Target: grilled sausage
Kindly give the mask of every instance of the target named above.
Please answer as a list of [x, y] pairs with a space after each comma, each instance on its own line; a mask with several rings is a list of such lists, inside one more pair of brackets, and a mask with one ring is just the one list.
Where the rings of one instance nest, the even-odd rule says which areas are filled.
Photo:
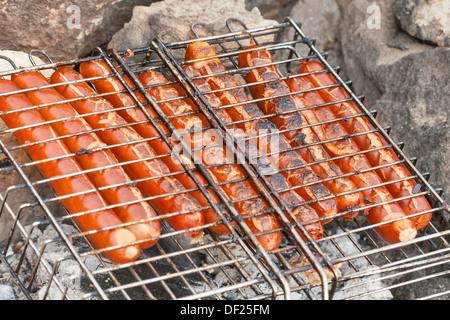
[[[99, 93], [111, 93], [104, 96], [112, 105], [120, 116], [131, 125], [132, 128], [145, 139], [149, 139], [148, 143], [159, 156], [166, 156], [160, 158], [171, 172], [176, 172], [180, 173], [175, 176], [186, 189], [195, 189], [197, 186], [193, 179], [186, 173], [184, 173], [185, 169], [177, 158], [172, 152], [180, 150], [172, 150], [168, 144], [163, 140], [157, 130], [149, 121], [147, 115], [135, 104], [137, 103], [129, 93], [125, 92], [116, 92], [126, 90], [120, 80], [114, 77], [107, 77], [91, 81]], [[110, 75], [112, 72], [104, 61], [92, 61], [90, 62], [84, 62], [80, 64], [80, 73], [85, 78]], [[210, 221], [219, 219], [217, 213], [211, 208], [206, 208], [211, 205], [201, 191], [194, 190], [188, 193], [204, 208], [201, 213]], [[203, 187], [207, 186], [206, 180], [198, 171], [192, 171], [196, 179]], [[183, 157], [183, 153], [179, 153], [186, 165], [191, 169], [195, 169], [195, 166], [188, 157]], [[216, 204], [220, 202], [217, 196], [209, 189], [207, 189], [208, 194], [212, 201]], [[165, 135], [170, 136], [170, 131], [164, 124], [158, 122], [159, 127]], [[156, 112], [151, 108], [147, 106], [146, 110], [152, 118], [158, 118]], [[230, 232], [224, 226], [218, 229], [213, 226], [209, 229], [213, 232], [221, 231]], [[141, 103], [146, 103], [145, 98], [138, 92], [134, 92]], [[124, 76], [123, 78], [132, 89], [134, 85], [128, 77]], [[169, 137], [170, 142], [176, 147], [178, 146], [176, 140]], [[226, 211], [221, 212], [226, 215]]]
[[[337, 197], [338, 208], [340, 212], [356, 209], [361, 206], [363, 197], [361, 192], [354, 191], [357, 187], [351, 180], [345, 177], [338, 177], [344, 175], [340, 169], [333, 161], [329, 160], [329, 156], [322, 145], [316, 144], [319, 140], [310, 127], [299, 128], [300, 126], [309, 124], [307, 119], [303, 118], [300, 113], [289, 113], [282, 115], [278, 115], [271, 118], [280, 130], [291, 130], [284, 133], [288, 141], [293, 146], [309, 146], [299, 149], [299, 150], [304, 159], [309, 163], [320, 162], [317, 164], [311, 164], [312, 169], [320, 178], [325, 180], [324, 183], [334, 194], [347, 193]], [[281, 76], [273, 62], [272, 56], [268, 50], [263, 49], [255, 51], [243, 52], [239, 55], [239, 66], [242, 68], [252, 68], [244, 77], [247, 83], [254, 84], [248, 87], [254, 99], [261, 99], [257, 103], [261, 110], [267, 115], [281, 113], [299, 109], [294, 98], [288, 95], [291, 91], [285, 81], [280, 80]], [[358, 214], [358, 210], [353, 213], [344, 216], [345, 219], [352, 219]], [[260, 47], [253, 44], [244, 49], [254, 49]], [[269, 100], [263, 98], [269, 98], [276, 95], [281, 95], [281, 97]], [[267, 66], [259, 67], [258, 66], [267, 64]]]
[[[285, 204], [292, 207], [292, 214], [294, 215], [296, 222], [302, 224], [310, 236], [315, 240], [322, 238], [324, 232], [323, 227], [321, 222], [318, 222], [319, 217], [316, 211], [311, 206], [304, 204], [305, 200], [297, 193], [292, 191], [282, 191], [287, 189], [291, 186], [282, 174], [274, 174], [269, 176], [268, 177], [269, 181], [274, 189], [279, 192], [280, 195]], [[231, 124], [232, 120], [226, 111], [219, 108], [223, 105], [215, 94], [210, 93], [212, 89], [208, 83], [204, 78], [196, 78], [201, 76], [198, 70], [191, 65], [185, 65], [183, 69], [187, 76], [191, 78], [193, 83], [202, 94], [209, 106], [214, 109], [215, 112], [223, 123], [228, 124], [227, 127], [238, 140], [243, 132], [233, 124]], [[178, 86], [178, 90], [182, 96], [186, 95], [183, 89]], [[306, 242], [306, 236], [298, 229], [299, 233]], [[288, 217], [291, 223], [294, 221]], [[249, 155], [254, 152], [248, 151]], [[230, 180], [222, 180], [225, 181], [232, 181]]]
[[[266, 250], [271, 251], [277, 248], [281, 242], [282, 236], [281, 231], [267, 233], [270, 231], [279, 229], [280, 225], [276, 217], [272, 214], [260, 214], [261, 212], [269, 210], [269, 206], [265, 203], [247, 180], [232, 183], [233, 180], [246, 178], [240, 167], [232, 163], [233, 159], [225, 147], [217, 141], [213, 141], [214, 133], [207, 130], [202, 134], [202, 128], [209, 127], [209, 123], [202, 114], [190, 114], [197, 110], [189, 99], [181, 99], [180, 93], [172, 85], [163, 85], [169, 81], [161, 73], [154, 71], [145, 71], [138, 78], [144, 86], [153, 86], [147, 89], [150, 95], [158, 101], [171, 99], [169, 102], [158, 102], [159, 106], [167, 116], [177, 116], [170, 118], [174, 126], [179, 132], [200, 132], [200, 134], [190, 134], [192, 149], [203, 145], [205, 148], [196, 153], [204, 165], [209, 166], [207, 170], [217, 182], [231, 182], [223, 185], [221, 187], [230, 200], [234, 202], [234, 206], [243, 217], [250, 215], [253, 217], [244, 220], [256, 235], [258, 240]], [[254, 199], [242, 201], [250, 198]]]
[[[109, 145], [121, 144], [131, 142], [131, 146], [125, 146], [121, 145], [112, 149], [112, 152], [120, 162], [127, 158], [119, 155], [127, 152], [129, 148], [135, 149], [143, 148], [142, 143], [132, 143], [136, 140], [140, 139], [133, 129], [125, 127], [117, 128], [109, 128], [115, 125], [125, 125], [124, 121], [117, 116], [114, 112], [108, 112], [110, 109], [107, 102], [103, 99], [86, 99], [89, 95], [96, 94], [85, 82], [80, 82], [67, 85], [62, 85], [54, 88], [66, 99], [73, 99], [80, 98], [79, 100], [75, 100], [69, 103], [76, 110], [68, 109], [67, 111], [80, 114], [101, 112], [83, 118], [93, 129], [109, 129], [107, 130], [98, 130], [96, 133], [103, 142]], [[128, 222], [137, 221], [154, 220], [145, 223], [137, 224], [134, 231], [139, 239], [154, 239], [149, 245], [154, 244], [159, 236], [161, 231], [160, 222], [153, 218], [157, 215], [147, 201], [142, 201], [137, 204], [131, 204], [129, 208], [121, 208], [128, 213], [123, 215], [122, 219]], [[82, 80], [82, 77], [73, 69], [64, 65], [54, 72], [50, 79], [50, 83], [54, 84], [59, 83], [63, 83], [67, 81]], [[132, 202], [144, 198], [140, 191], [137, 187], [132, 187], [124, 190], [121, 198], [117, 199], [117, 204], [124, 203], [128, 200]]]
[[[350, 177], [359, 188], [366, 188], [363, 193], [369, 204], [388, 203], [371, 208], [368, 212], [368, 220], [372, 223], [378, 223], [403, 216], [407, 216], [397, 203], [393, 202], [394, 199], [385, 186], [380, 186], [383, 182], [375, 171], [364, 154], [353, 155], [360, 151], [353, 138], [344, 139], [343, 137], [347, 137], [347, 132], [340, 122], [336, 121], [329, 121], [336, 119], [328, 106], [309, 108], [314, 106], [321, 105], [325, 103], [316, 91], [308, 91], [302, 94], [296, 94], [292, 97], [297, 100], [297, 106], [303, 106], [301, 113], [311, 124], [322, 122], [326, 123], [312, 127], [321, 141], [334, 140], [324, 143], [325, 148], [334, 156], [339, 157], [346, 155], [350, 156], [337, 159], [337, 163], [345, 173], [353, 173]], [[391, 243], [408, 240], [414, 236], [417, 231], [413, 220], [407, 219], [397, 221], [391, 224], [387, 224], [380, 228], [375, 228], [382, 238]], [[292, 77], [287, 80], [288, 86], [292, 92], [296, 92], [310, 89], [314, 86], [304, 77]], [[411, 231], [404, 231], [409, 227]], [[398, 233], [399, 229], [403, 231]]]
[[[104, 142], [94, 133], [87, 133], [92, 130], [82, 117], [73, 120], [54, 122], [51, 125], [58, 135], [72, 135], [62, 139], [71, 152], [78, 154], [76, 158], [83, 169], [88, 170], [111, 166], [113, 167], [91, 171], [87, 174], [97, 188], [103, 188], [100, 192], [108, 203], [112, 205], [118, 205], [113, 209], [123, 222], [134, 222], [156, 216], [152, 208], [144, 201], [141, 193], [137, 188], [130, 185], [130, 179], [118, 162], [113, 153], [109, 150], [91, 151], [105, 146]], [[131, 224], [129, 227], [139, 240], [151, 240], [142, 243], [142, 247], [146, 248], [155, 244], [160, 234], [159, 222], [154, 223]], [[79, 115], [69, 104], [57, 104], [38, 109], [45, 120], [49, 121]], [[40, 72], [27, 72], [13, 76], [12, 80], [23, 89], [49, 85], [47, 80]], [[28, 92], [27, 96], [34, 105], [64, 101], [64, 98], [55, 90], [51, 88]], [[129, 202], [137, 202], [130, 205], [120, 205]], [[85, 134], [73, 135], [85, 132]], [[112, 184], [117, 186], [111, 188]]]
[[[49, 183], [69, 213], [74, 215], [73, 220], [83, 232], [87, 232], [86, 237], [96, 249], [101, 250], [104, 256], [115, 263], [125, 263], [133, 261], [139, 256], [140, 250], [138, 245], [129, 245], [137, 240], [134, 234], [126, 228], [120, 226], [122, 222], [111, 209], [96, 210], [104, 208], [108, 205], [93, 184], [86, 174], [82, 173], [82, 169], [76, 160], [70, 156], [70, 152], [67, 147], [58, 137], [55, 131], [48, 125], [33, 126], [44, 122], [45, 120], [37, 110], [30, 110], [1, 115], [2, 119], [9, 128], [19, 128], [27, 126], [31, 127], [14, 131], [15, 136], [21, 144], [35, 143], [24, 148], [34, 161], [49, 160], [35, 165], [46, 179], [53, 178]], [[23, 92], [0, 97], [0, 110], [3, 112], [34, 107]], [[16, 84], [9, 80], [0, 79], [0, 93], [14, 92], [20, 89]], [[54, 139], [45, 143], [36, 143], [40, 141]], [[56, 160], [47, 159], [62, 157]], [[66, 177], [58, 178], [65, 175], [71, 175]], [[102, 230], [109, 227], [109, 230]]]
[[[95, 168], [119, 164], [121, 162], [140, 159], [143, 155], [143, 150], [127, 148], [124, 152], [117, 151], [117, 148], [110, 148], [107, 152], [95, 151], [89, 151], [105, 144], [97, 136], [89, 132], [93, 128], [82, 118], [68, 121], [60, 121], [52, 123], [56, 132], [61, 135], [81, 133], [64, 139], [71, 151], [80, 154], [76, 157], [84, 168]], [[184, 230], [201, 226], [203, 222], [203, 215], [197, 211], [198, 204], [186, 194], [180, 194], [164, 197], [164, 194], [175, 192], [183, 192], [185, 188], [175, 179], [168, 177], [147, 180], [143, 182], [138, 182], [138, 188], [149, 196], [160, 197], [151, 201], [154, 206], [161, 214], [187, 211], [192, 213], [183, 214], [166, 218], [175, 230]], [[72, 117], [79, 115], [73, 107], [66, 103], [61, 103], [66, 99], [53, 88], [46, 88], [27, 92], [26, 94], [30, 101], [36, 105], [54, 102], [60, 103], [39, 109], [46, 120], [51, 120]], [[141, 162], [123, 166], [134, 180], [146, 179], [169, 172], [159, 160]], [[124, 172], [106, 170], [94, 171], [95, 184], [99, 187], [127, 183], [131, 182]], [[15, 75], [12, 79], [22, 88], [34, 88], [50, 84], [43, 75], [37, 72], [26, 72]], [[122, 212], [122, 217], [127, 220], [138, 217], [136, 212]], [[108, 194], [112, 201], [119, 204], [135, 193], [127, 194], [126, 198], [114, 198]], [[189, 236], [196, 236], [200, 234], [202, 229], [185, 232]], [[155, 230], [151, 227], [143, 236], [154, 235]], [[148, 149], [150, 158], [155, 156], [151, 149]], [[146, 212], [147, 219], [154, 214]], [[114, 133], [105, 129], [104, 134]], [[126, 136], [124, 129], [120, 133]], [[93, 120], [101, 120], [98, 116]], [[121, 168], [114, 165], [113, 169]], [[118, 197], [125, 195], [118, 193]], [[118, 206], [121, 210], [125, 208]]]
[[[249, 100], [245, 92], [240, 88], [231, 88], [237, 86], [236, 81], [229, 75], [223, 73], [227, 70], [218, 58], [213, 58], [216, 54], [214, 50], [208, 43], [202, 41], [198, 41], [188, 45], [186, 51], [186, 60], [190, 60], [211, 57], [211, 59], [203, 60], [192, 62], [192, 65], [203, 75], [212, 75], [206, 79], [213, 90], [221, 90], [215, 92], [224, 106], [232, 104], [240, 104], [226, 109], [233, 121], [239, 122], [239, 128], [245, 132], [249, 137], [258, 137], [262, 131], [271, 132], [279, 130], [274, 124], [266, 119], [254, 119], [265, 115], [255, 104], [251, 103], [245, 104]], [[282, 173], [293, 186], [299, 186], [296, 190], [305, 201], [311, 201], [311, 205], [321, 217], [328, 217], [337, 213], [337, 207], [336, 202], [331, 193], [324, 185], [318, 182], [318, 177], [297, 151], [287, 151], [291, 147], [284, 136], [280, 135], [276, 144], [267, 143], [267, 139], [260, 139], [259, 143], [259, 147], [270, 149], [266, 152], [278, 155], [271, 157], [274, 167], [279, 168]], [[258, 143], [258, 139], [253, 139], [254, 142]], [[217, 73], [222, 73], [221, 75], [214, 75]]]
[[[412, 215], [431, 210], [431, 207], [425, 196], [413, 196], [419, 191], [420, 187], [412, 178], [387, 185], [388, 189], [395, 198], [410, 197], [410, 198], [398, 201], [400, 205], [406, 213]], [[361, 150], [368, 150], [389, 145], [379, 132], [374, 132], [356, 136], [354, 139]], [[389, 166], [385, 166], [377, 171], [383, 181], [391, 181], [411, 177], [411, 174], [404, 164], [397, 164]], [[385, 148], [367, 153], [367, 157], [373, 166], [378, 166], [399, 161], [398, 157], [392, 148]], [[374, 127], [366, 117], [353, 117], [342, 123], [349, 133], [359, 133], [374, 129]], [[353, 101], [339, 103], [330, 105], [330, 108], [337, 117], [347, 117], [361, 114], [361, 111]], [[318, 91], [326, 102], [335, 102], [350, 97], [342, 87], [338, 86]], [[338, 83], [329, 73], [315, 73], [307, 76], [308, 80], [316, 87], [331, 85]], [[323, 70], [324, 66], [318, 62], [313, 61], [302, 63], [299, 72], [303, 73]], [[413, 217], [416, 221], [416, 226], [419, 230], [424, 228], [428, 224], [432, 216], [432, 212]]]

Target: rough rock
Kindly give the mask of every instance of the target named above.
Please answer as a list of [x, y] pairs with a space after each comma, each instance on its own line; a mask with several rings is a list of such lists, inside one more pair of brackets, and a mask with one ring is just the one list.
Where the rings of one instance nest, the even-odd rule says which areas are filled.
[[153, 0], [107, 0], [103, 1], [81, 0], [75, 2], [68, 0], [44, 1], [0, 0], [0, 7], [0, 45], [0, 49], [23, 51], [28, 52], [33, 49], [45, 50], [54, 60], [66, 60], [80, 57], [87, 54], [97, 47], [107, 43], [111, 37], [131, 16], [132, 8], [136, 5], [149, 5]]
[[191, 1], [181, 0], [165, 0], [165, 1], [153, 3], [149, 6], [136, 6], [133, 10], [133, 14], [130, 22], [125, 24], [124, 28], [115, 33], [108, 45], [109, 48], [114, 48], [118, 50], [124, 50], [128, 48], [136, 48], [148, 46], [152, 40], [162, 32], [166, 33], [172, 31], [181, 39], [189, 39], [193, 37], [191, 30], [191, 25], [196, 22], [206, 24], [215, 34], [229, 32], [225, 23], [227, 18], [237, 18], [241, 20], [249, 27], [257, 27], [276, 24], [279, 22], [272, 20], [267, 20], [262, 17], [258, 8], [254, 7], [251, 11], [247, 10], [245, 0], [234, 0], [219, 2], [215, 2], [213, 10], [210, 2], [198, 0]]
[[419, 158], [417, 165], [420, 170], [431, 173], [430, 181], [433, 186], [445, 188], [444, 199], [448, 199], [449, 171], [449, 121], [450, 85], [448, 74], [450, 59], [450, 48], [433, 46], [422, 42], [406, 33], [398, 26], [392, 10], [393, 0], [376, 1], [381, 11], [379, 28], [369, 28], [367, 8], [374, 3], [367, 0], [353, 0], [345, 9], [340, 24], [340, 30], [346, 74], [353, 82], [356, 93], [366, 95], [365, 104], [371, 109], [379, 110], [378, 119], [383, 126], [393, 127], [391, 134], [395, 140], [405, 142], [405, 153]]
[[246, 0], [246, 6], [247, 10], [251, 10], [255, 7], [257, 7], [263, 16], [267, 19], [273, 19], [281, 22], [285, 17], [289, 15], [289, 13], [292, 8], [297, 2], [297, 0]]
[[336, 0], [299, 0], [289, 13], [289, 17], [300, 24], [302, 30], [306, 36], [316, 39], [316, 47], [321, 51], [326, 51], [328, 54], [328, 59], [332, 65], [341, 65], [341, 51], [339, 37], [339, 32], [340, 10]]
[[430, 0], [426, 1], [414, 0], [396, 0], [393, 4], [393, 11], [395, 16], [399, 22], [401, 28], [412, 36], [435, 45], [442, 46], [450, 46], [450, 3], [446, 0]]

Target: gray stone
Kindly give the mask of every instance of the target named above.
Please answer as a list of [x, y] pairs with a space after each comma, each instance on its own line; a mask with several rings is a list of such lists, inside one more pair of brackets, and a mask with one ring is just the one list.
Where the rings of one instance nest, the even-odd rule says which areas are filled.
[[379, 110], [378, 119], [383, 126], [389, 126], [393, 128], [391, 135], [395, 140], [405, 142], [405, 151], [408, 156], [418, 157], [418, 169], [431, 173], [430, 181], [433, 186], [445, 188], [444, 199], [448, 199], [449, 171], [449, 121], [450, 86], [448, 71], [450, 63], [450, 48], [433, 46], [422, 42], [406, 33], [398, 26], [392, 10], [393, 0], [376, 1], [381, 11], [381, 21], [380, 28], [369, 28], [367, 22], [368, 17], [367, 8], [374, 3], [367, 0], [353, 0], [345, 9], [340, 24], [340, 29], [345, 67], [345, 71], [353, 82], [356, 93], [366, 95], [365, 104], [371, 109]]
[[80, 57], [86, 55], [98, 46], [106, 44], [114, 33], [131, 17], [132, 8], [136, 5], [149, 5], [152, 0], [109, 0], [103, 1], [81, 0], [75, 2], [70, 0], [44, 1], [0, 0], [0, 49], [23, 51], [27, 52], [33, 49], [45, 50], [54, 60], [66, 60]]
[[427, 42], [440, 46], [450, 46], [450, 4], [448, 0], [429, 0], [425, 1], [415, 0], [396, 0], [393, 4], [393, 11], [400, 24], [401, 28], [411, 35], [426, 42]]
[[273, 19], [281, 22], [285, 17], [289, 15], [289, 13], [293, 6], [295, 6], [298, 0], [246, 0], [246, 6], [247, 10], [251, 10], [255, 7], [257, 7], [263, 16], [267, 19]]
[[339, 36], [340, 9], [336, 0], [299, 0], [289, 13], [289, 17], [300, 24], [302, 30], [306, 36], [316, 39], [316, 47], [321, 51], [326, 51], [328, 55], [328, 59], [332, 65], [339, 65], [342, 63]]
[[196, 22], [206, 24], [215, 34], [229, 32], [225, 23], [227, 18], [237, 18], [243, 21], [247, 26], [256, 27], [277, 24], [277, 21], [264, 19], [256, 7], [249, 11], [246, 8], [245, 0], [235, 0], [214, 2], [213, 9], [210, 2], [197, 0], [192, 1], [178, 0], [165, 0], [165, 1], [153, 3], [149, 6], [136, 6], [133, 11], [133, 14], [130, 22], [125, 24], [124, 28], [115, 33], [108, 45], [109, 48], [114, 48], [118, 50], [124, 50], [130, 48], [136, 48], [148, 46], [153, 39], [163, 32], [174, 32], [180, 39], [189, 39], [193, 37], [191, 30], [191, 25]]

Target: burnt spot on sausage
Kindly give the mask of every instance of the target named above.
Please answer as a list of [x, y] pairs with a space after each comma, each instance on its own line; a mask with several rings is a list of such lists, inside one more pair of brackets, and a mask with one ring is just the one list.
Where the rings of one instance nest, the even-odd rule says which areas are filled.
[[286, 150], [291, 147], [290, 146], [287, 141], [288, 140], [283, 139], [283, 137], [279, 137], [278, 142], [278, 150], [282, 151]]
[[[318, 175], [313, 172], [312, 170], [308, 169], [304, 169], [302, 173], [302, 180], [307, 182], [310, 181], [314, 181], [318, 179]], [[325, 188], [327, 191], [329, 190]]]
[[242, 203], [243, 212], [247, 212], [250, 214], [255, 214], [260, 212], [264, 210], [265, 206], [263, 202], [259, 199], [255, 199], [257, 200], [249, 200]]
[[258, 158], [258, 160], [256, 160], [256, 165], [261, 174], [266, 175], [272, 175], [277, 172], [276, 171], [268, 161], [269, 160], [267, 160], [263, 158]]
[[340, 175], [342, 173], [340, 168], [337, 166], [333, 164], [330, 164], [330, 169], [338, 175]]
[[234, 191], [233, 192], [234, 196], [235, 194], [235, 199], [242, 199], [250, 197], [253, 195], [253, 192], [251, 188], [248, 188], [248, 185], [242, 181], [238, 181], [240, 182], [233, 183], [232, 187]]
[[368, 196], [364, 197], [363, 199], [365, 203], [372, 204], [372, 201], [370, 197]]
[[294, 141], [300, 145], [307, 145], [307, 143], [305, 139], [306, 139], [306, 135], [303, 133], [299, 132], [295, 135], [294, 140]]
[[340, 123], [331, 123], [327, 125], [327, 132], [329, 132], [332, 136], [339, 137], [339, 136], [343, 137], [345, 136], [342, 131], [342, 127]]
[[325, 197], [326, 196], [330, 194], [330, 192], [324, 185], [320, 184], [316, 185], [312, 188], [312, 189], [317, 198]]
[[282, 86], [282, 82], [280, 81], [271, 81], [266, 84], [265, 89], [277, 90]]
[[84, 148], [82, 148], [75, 153], [77, 155], [85, 155], [90, 154], [94, 151], [90, 150], [88, 150]]
[[291, 97], [283, 97], [276, 100], [276, 110], [279, 112], [285, 111], [294, 110], [296, 109], [296, 105], [294, 101]]
[[293, 192], [289, 192], [282, 195], [282, 197], [283, 201], [291, 208], [296, 208], [300, 203], [299, 198]]
[[269, 131], [276, 130], [277, 128], [277, 126], [272, 122], [266, 119], [261, 119], [263, 120], [258, 121], [256, 129], [258, 130], [262, 130]]
[[284, 178], [281, 174], [277, 173], [278, 174], [274, 174], [269, 177], [269, 180], [271, 184], [274, 188], [276, 190], [280, 190], [285, 189], [288, 187]]
[[248, 101], [248, 98], [244, 91], [241, 89], [232, 89], [228, 91], [230, 92], [230, 94], [235, 97], [241, 102]]
[[[261, 76], [264, 80], [277, 79], [279, 78], [279, 75], [274, 71], [270, 69], [264, 68], [263, 67], [261, 71], [260, 69], [260, 74]], [[275, 85], [278, 87], [281, 85], [281, 81], [274, 81], [279, 83]]]
[[302, 118], [300, 115], [294, 114], [288, 114], [290, 115], [285, 115], [280, 118], [282, 118], [284, 123], [284, 127], [287, 129], [299, 128], [302, 124]]
[[246, 112], [250, 115], [248, 116], [255, 117], [259, 117], [263, 115], [262, 111], [256, 106], [253, 104], [248, 104], [243, 106]]
[[218, 73], [220, 73], [224, 71], [223, 65], [219, 62], [215, 61], [210, 61], [208, 64], [210, 69], [213, 74]]
[[280, 162], [282, 163], [283, 167], [284, 168], [288, 168], [301, 166], [305, 164], [305, 163], [301, 157], [298, 156], [300, 155], [296, 152], [290, 151], [292, 152], [287, 152], [281, 155], [280, 156]]

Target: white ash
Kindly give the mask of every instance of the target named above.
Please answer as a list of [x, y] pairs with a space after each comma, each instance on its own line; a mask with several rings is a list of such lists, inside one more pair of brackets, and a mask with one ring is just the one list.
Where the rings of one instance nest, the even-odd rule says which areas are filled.
[[[41, 231], [35, 228], [31, 237], [39, 251], [46, 242], [43, 258], [50, 265], [50, 272], [54, 264], [59, 261], [59, 265], [56, 271], [55, 277], [63, 287], [63, 291], [68, 285], [67, 298], [75, 300], [85, 299], [88, 293], [93, 290], [86, 285], [85, 276], [77, 261], [71, 259], [67, 247], [58, 238], [58, 233], [50, 226]], [[390, 290], [375, 291], [381, 290], [385, 284], [380, 279], [380, 274], [375, 272], [378, 267], [371, 265], [362, 257], [351, 261], [358, 271], [372, 271], [369, 276], [338, 283], [338, 287], [333, 298], [338, 300], [351, 298], [372, 300], [393, 299]], [[239, 285], [247, 282], [245, 278], [232, 263], [215, 269], [209, 269], [207, 276], [211, 278], [208, 284], [196, 281], [190, 284], [197, 294], [208, 294], [217, 289], [225, 289], [235, 283]], [[36, 275], [32, 295], [33, 299], [61, 300], [62, 296], [61, 290], [53, 282], [47, 292], [50, 276], [48, 271], [41, 264]], [[258, 295], [272, 296], [272, 287], [266, 282], [256, 284], [257, 291], [251, 286], [247, 285], [237, 290], [231, 290], [221, 293], [221, 297], [227, 299], [250, 299]], [[238, 243], [231, 243], [226, 245], [236, 259], [245, 258], [240, 264], [247, 274], [248, 281], [263, 278], [261, 273]], [[204, 262], [206, 266], [230, 260], [223, 252], [220, 246], [209, 248]], [[26, 258], [20, 273], [20, 278], [26, 274], [30, 275], [36, 262], [37, 256], [32, 250], [27, 249]], [[349, 256], [359, 252], [347, 236], [341, 236], [334, 239], [338, 246]], [[0, 264], [0, 284], [12, 286], [18, 297], [18, 290], [5, 267]], [[329, 241], [320, 244], [322, 249], [331, 259], [335, 257], [337, 251], [335, 246]], [[89, 270], [95, 270], [102, 266], [96, 257], [87, 256], [83, 260]], [[352, 275], [355, 271], [349, 267], [347, 263], [342, 263], [339, 267], [339, 271], [343, 276]], [[291, 292], [291, 299], [300, 300], [306, 300], [310, 298], [302, 292]], [[8, 261], [14, 266], [21, 256], [10, 251], [7, 256]], [[312, 287], [310, 291], [316, 299], [322, 299], [320, 285]], [[62, 224], [63, 231], [68, 235], [78, 233], [72, 226]], [[86, 251], [85, 245], [77, 242], [74, 246], [81, 251]], [[306, 274], [299, 274], [305, 282], [309, 281]], [[288, 277], [289, 284], [295, 287], [292, 277]], [[205, 236], [205, 244], [211, 241], [210, 236]], [[354, 236], [359, 246], [363, 241]], [[273, 255], [273, 260], [279, 265], [277, 256]], [[89, 295], [89, 299], [97, 298]], [[283, 299], [282, 294], [278, 299]], [[280, 287], [279, 293], [283, 293]]]
[[[73, 259], [66, 245], [60, 240], [57, 232], [52, 226], [48, 226], [42, 231], [37, 228], [34, 228], [31, 235], [31, 240], [39, 251], [43, 251], [37, 272], [30, 290], [32, 299], [40, 300], [44, 299], [51, 300], [60, 300], [64, 298], [75, 300], [80, 300], [84, 299], [86, 294], [92, 291], [84, 285], [85, 274], [76, 260]], [[28, 286], [26, 282], [31, 275], [38, 260], [38, 254], [28, 246], [20, 271], [19, 276], [24, 283]], [[5, 266], [0, 263], [0, 284], [5, 283], [13, 287], [18, 296], [20, 296], [20, 291], [12, 280]], [[100, 266], [100, 262], [96, 257], [90, 256], [81, 258], [89, 270], [94, 270]], [[21, 250], [17, 253], [13, 253], [11, 249], [6, 256], [9, 263], [14, 267], [18, 263], [23, 251]], [[74, 228], [66, 224], [61, 224], [63, 231], [66, 235], [76, 234], [78, 231]], [[55, 273], [52, 277], [53, 267], [57, 263], [59, 263]], [[85, 250], [79, 243], [77, 249]], [[56, 279], [60, 285], [58, 288], [57, 284], [51, 279]], [[49, 266], [48, 270], [44, 266], [45, 262]]]
[[[343, 283], [339, 283], [333, 298], [337, 300], [353, 298], [367, 300], [388, 300], [394, 298], [388, 289], [382, 289], [387, 285], [380, 278], [380, 274], [375, 271], [379, 268], [369, 264], [366, 259], [362, 258], [350, 260], [358, 271], [369, 271], [370, 276], [348, 280]], [[230, 278], [237, 284], [246, 282], [242, 275], [233, 265], [223, 267], [225, 272], [218, 269], [211, 272], [212, 283], [215, 287], [213, 289], [220, 289], [232, 285]], [[336, 237], [335, 241], [340, 248], [344, 251], [346, 256], [350, 256], [359, 252], [355, 246], [347, 236]], [[234, 299], [251, 298], [255, 296], [255, 291], [249, 286], [240, 289], [241, 294], [236, 291], [229, 291], [222, 295], [227, 299]], [[241, 265], [247, 273], [250, 280], [263, 277], [261, 273], [251, 261], [247, 261]], [[320, 244], [323, 252], [331, 258], [335, 256], [337, 251], [335, 245], [328, 241]], [[225, 261], [229, 260], [218, 246], [209, 250], [217, 261]], [[247, 257], [247, 255], [241, 247], [237, 244], [233, 244], [228, 246], [237, 259], [241, 257]], [[355, 271], [347, 263], [339, 264], [338, 274], [345, 276], [353, 274]], [[258, 283], [259, 293], [271, 296], [272, 289], [268, 283], [264, 282], [262, 285]], [[291, 292], [291, 299], [298, 300], [305, 300], [309, 299], [305, 293], [301, 292]], [[322, 289], [320, 285], [311, 288], [310, 292], [318, 299], [322, 299]], [[211, 291], [211, 287], [204, 285], [200, 285], [196, 287], [198, 294]], [[306, 274], [299, 273], [305, 283], [312, 280], [311, 273], [309, 278]], [[291, 277], [288, 277], [289, 284], [293, 287], [297, 285]], [[209, 257], [205, 260], [207, 264], [214, 264], [214, 260]], [[362, 242], [356, 234], [355, 238], [357, 242]], [[276, 257], [274, 255], [274, 261], [278, 261]], [[278, 299], [285, 299], [281, 295]], [[207, 242], [208, 237], [204, 237]]]
[[15, 300], [15, 295], [14, 290], [11, 286], [7, 285], [0, 285], [0, 300]]

